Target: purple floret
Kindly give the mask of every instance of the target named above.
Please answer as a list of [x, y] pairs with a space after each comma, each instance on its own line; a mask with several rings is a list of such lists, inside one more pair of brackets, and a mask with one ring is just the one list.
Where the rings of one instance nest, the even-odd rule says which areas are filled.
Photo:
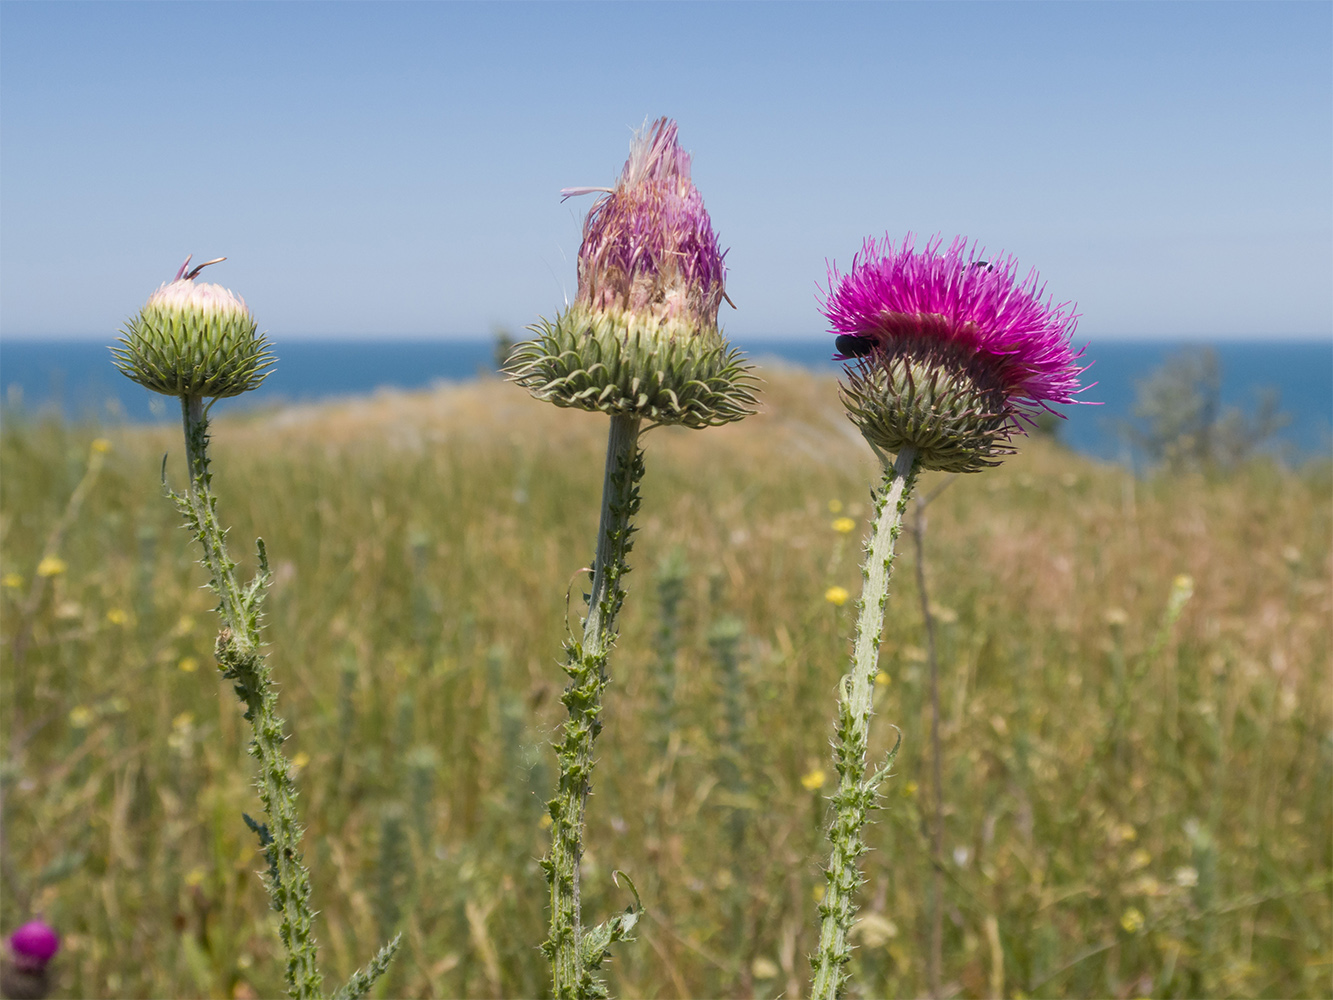
[[[650, 310], [664, 319], [684, 315], [713, 326], [724, 294], [725, 274], [724, 257], [701, 196], [690, 177], [691, 156], [678, 145], [676, 122], [661, 118], [637, 135], [617, 186], [597, 201], [586, 217], [579, 259], [579, 300], [596, 309], [622, 308], [634, 311]], [[576, 188], [563, 191], [567, 196], [606, 189]]]
[[1010, 254], [987, 259], [959, 236], [941, 253], [942, 237], [933, 237], [920, 252], [914, 249], [914, 238], [910, 233], [897, 248], [886, 235], [883, 241], [868, 238], [845, 277], [832, 265], [823, 311], [838, 339], [839, 360], [893, 349], [904, 340], [919, 339], [954, 345], [986, 363], [1018, 410], [1078, 402], [1081, 351], [1075, 354], [1069, 342], [1079, 319], [1071, 303], [1052, 304], [1034, 269], [1019, 282], [1016, 261]]
[[60, 940], [54, 929], [42, 921], [34, 920], [21, 926], [9, 937], [9, 944], [17, 964], [30, 969], [39, 969], [45, 966], [57, 952], [60, 946]]

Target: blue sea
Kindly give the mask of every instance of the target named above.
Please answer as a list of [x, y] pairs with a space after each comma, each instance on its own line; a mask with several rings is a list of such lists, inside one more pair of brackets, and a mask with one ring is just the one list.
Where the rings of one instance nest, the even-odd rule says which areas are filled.
[[[280, 361], [274, 374], [255, 393], [219, 403], [220, 411], [368, 394], [380, 388], [421, 389], [438, 382], [471, 379], [494, 371], [493, 341], [478, 338], [469, 340], [399, 341], [293, 340], [277, 345]], [[42, 341], [7, 338], [0, 340], [0, 388], [8, 414], [55, 412], [67, 419], [100, 423], [145, 422], [180, 419], [175, 400], [148, 392], [121, 376], [112, 366], [106, 344], [87, 340]], [[1292, 461], [1333, 454], [1333, 342], [1224, 341], [1212, 345], [1221, 364], [1221, 404], [1252, 412], [1266, 386], [1280, 391], [1281, 408], [1291, 420], [1269, 447]], [[1059, 437], [1072, 448], [1097, 458], [1125, 459], [1131, 456], [1123, 426], [1131, 420], [1137, 385], [1180, 351], [1198, 350], [1200, 343], [1108, 340], [1089, 344], [1084, 359], [1093, 363], [1085, 378], [1097, 384], [1083, 394], [1093, 405], [1065, 406]], [[771, 357], [822, 372], [837, 372], [839, 365], [829, 359], [831, 345], [823, 337], [806, 340], [753, 339], [736, 344], [761, 363]]]

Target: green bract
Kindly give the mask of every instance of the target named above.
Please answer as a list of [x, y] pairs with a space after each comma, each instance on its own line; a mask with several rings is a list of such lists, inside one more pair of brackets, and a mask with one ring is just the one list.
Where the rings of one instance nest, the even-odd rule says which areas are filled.
[[736, 421], [753, 413], [755, 380], [751, 368], [716, 329], [702, 329], [686, 321], [663, 320], [647, 312], [635, 313], [619, 310], [595, 311], [576, 303], [553, 322], [544, 319], [530, 328], [536, 337], [517, 346], [505, 370], [508, 377], [538, 398], [565, 407], [643, 417], [659, 425], [677, 424], [696, 429]]
[[[242, 301], [215, 285], [193, 286], [193, 282], [177, 280], [153, 295], [138, 315], [128, 320], [120, 338], [121, 348], [111, 348], [117, 368], [128, 377], [154, 392], [176, 396], [231, 397], [255, 388], [269, 375], [274, 361], [266, 336], [256, 333], [256, 323]], [[225, 293], [226, 299], [219, 302], [219, 293]]]
[[994, 459], [1014, 453], [1008, 442], [1013, 429], [1013, 411], [1003, 387], [984, 360], [947, 345], [922, 339], [900, 342], [888, 351], [878, 350], [847, 369], [840, 391], [850, 419], [874, 447], [893, 454], [908, 446], [916, 449], [920, 469], [954, 472], [974, 472], [1000, 463]]

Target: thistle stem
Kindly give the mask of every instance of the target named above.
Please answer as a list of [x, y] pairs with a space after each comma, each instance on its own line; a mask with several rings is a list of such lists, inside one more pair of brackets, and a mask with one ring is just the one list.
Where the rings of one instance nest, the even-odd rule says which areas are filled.
[[301, 860], [300, 843], [303, 831], [296, 817], [296, 793], [289, 762], [283, 753], [284, 722], [277, 712], [277, 696], [271, 683], [271, 670], [260, 648], [260, 605], [269, 576], [262, 540], [258, 543], [260, 568], [254, 582], [242, 590], [224, 544], [225, 534], [216, 517], [216, 498], [212, 495], [208, 453], [208, 421], [201, 396], [181, 397], [189, 476], [188, 494], [174, 498], [203, 549], [203, 562], [211, 576], [211, 587], [218, 594], [223, 625], [214, 648], [223, 676], [236, 682], [236, 693], [246, 707], [245, 715], [255, 733], [249, 752], [259, 763], [258, 792], [268, 822], [257, 824], [246, 815], [247, 824], [257, 833], [269, 864], [266, 882], [274, 909], [281, 914], [280, 936], [287, 954], [286, 979], [288, 996], [301, 999], [322, 997], [322, 979], [316, 963], [317, 946], [312, 931], [309, 875]]
[[813, 1000], [829, 1000], [843, 996], [851, 950], [848, 937], [857, 908], [852, 897], [862, 880], [858, 859], [867, 849], [861, 835], [869, 809], [874, 807], [878, 786], [892, 760], [867, 778], [866, 763], [869, 729], [885, 607], [895, 545], [918, 472], [915, 448], [903, 447], [893, 466], [885, 468], [883, 486], [876, 496], [876, 512], [863, 569], [863, 583], [851, 673], [842, 683], [833, 762], [841, 778], [833, 800], [835, 811], [828, 834], [832, 846], [826, 874], [827, 888], [820, 905], [821, 925], [819, 948], [814, 960]]
[[601, 729], [602, 694], [609, 681], [606, 665], [616, 634], [616, 622], [625, 594], [619, 583], [628, 570], [625, 559], [632, 546], [632, 518], [639, 506], [638, 484], [643, 474], [643, 460], [637, 446], [640, 424], [639, 416], [616, 415], [611, 418], [604, 479], [598, 540], [582, 641], [571, 638], [566, 642], [567, 660], [565, 670], [571, 680], [562, 699], [569, 713], [557, 751], [560, 769], [557, 795], [547, 804], [553, 821], [551, 850], [543, 865], [551, 892], [551, 934], [543, 948], [552, 965], [553, 995], [559, 1000], [579, 1000], [604, 993], [594, 975], [595, 965], [584, 952], [584, 934], [581, 918], [580, 877], [586, 805], [591, 786], [594, 742]]

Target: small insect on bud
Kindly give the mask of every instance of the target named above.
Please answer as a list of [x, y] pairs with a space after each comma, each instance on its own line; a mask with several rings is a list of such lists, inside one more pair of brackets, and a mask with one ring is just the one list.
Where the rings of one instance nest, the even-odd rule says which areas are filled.
[[256, 388], [271, 372], [274, 359], [265, 336], [256, 332], [256, 323], [243, 299], [220, 285], [194, 282], [202, 268], [226, 259], [221, 257], [189, 269], [189, 256], [173, 281], [159, 286], [136, 316], [128, 320], [119, 341], [122, 346], [111, 350], [119, 371], [154, 392], [174, 396], [231, 397]]
[[1082, 368], [1069, 342], [1078, 318], [1069, 305], [1044, 302], [1035, 271], [1019, 282], [1013, 257], [983, 259], [959, 237], [943, 252], [938, 236], [917, 252], [910, 236], [900, 246], [868, 240], [845, 277], [832, 268], [823, 310], [835, 335], [836, 360], [849, 361], [841, 392], [850, 417], [873, 446], [890, 453], [914, 447], [920, 468], [956, 472], [978, 471], [1013, 451], [1008, 442], [1052, 403], [1075, 403]]

